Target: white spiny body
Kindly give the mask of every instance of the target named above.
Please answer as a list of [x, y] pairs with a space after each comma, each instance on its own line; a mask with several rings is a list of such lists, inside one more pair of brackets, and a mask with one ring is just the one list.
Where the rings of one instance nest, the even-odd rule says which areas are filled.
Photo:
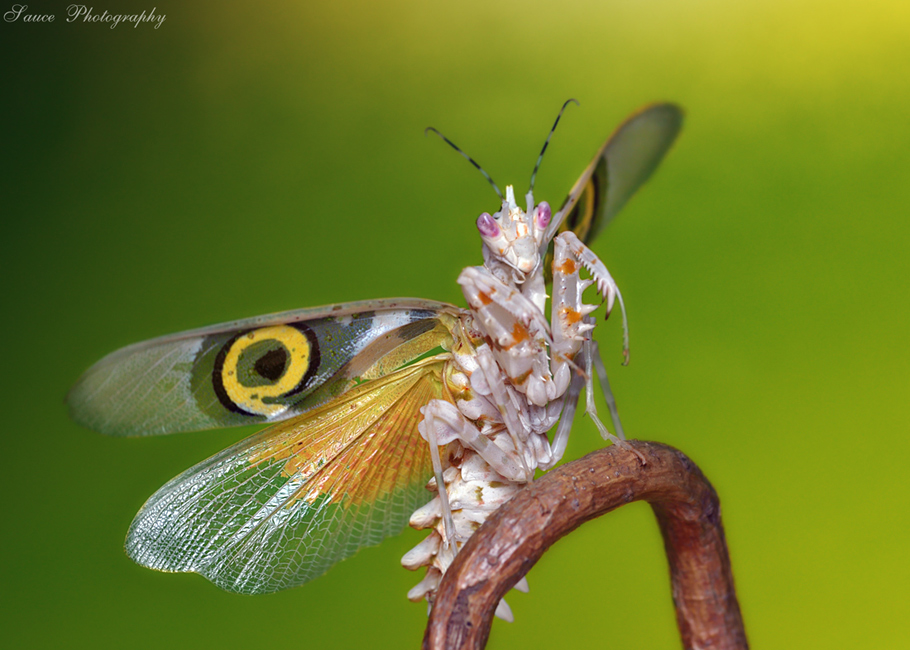
[[[618, 288], [604, 265], [570, 230], [557, 235], [554, 240], [553, 291], [549, 322], [545, 316], [546, 302], [543, 256], [562, 215], [557, 215], [551, 226], [551, 208], [545, 201], [535, 206], [531, 191], [527, 196], [527, 213], [516, 204], [512, 186], [508, 187], [499, 213], [481, 215], [476, 222], [483, 241], [484, 266], [466, 268], [457, 278], [470, 308], [464, 316], [443, 378], [452, 400], [434, 399], [421, 409], [420, 432], [432, 449], [435, 477], [428, 487], [439, 495], [411, 516], [411, 527], [431, 530], [429, 536], [403, 557], [402, 564], [412, 570], [427, 566], [426, 577], [407, 594], [411, 600], [433, 602], [438, 584], [459, 549], [489, 516], [534, 477], [535, 469], [549, 470], [563, 455], [580, 387], [587, 383], [590, 397], [593, 349], [590, 340], [595, 306], [582, 303], [582, 292], [595, 282], [609, 314], [615, 299], [622, 301]], [[616, 440], [600, 422], [589, 397], [586, 408], [604, 436]], [[503, 601], [496, 615], [511, 620], [508, 607]], [[561, 418], [562, 422], [551, 443], [546, 434]], [[582, 280], [578, 273], [583, 266], [592, 278]], [[441, 457], [435, 452], [443, 445], [448, 453]]]

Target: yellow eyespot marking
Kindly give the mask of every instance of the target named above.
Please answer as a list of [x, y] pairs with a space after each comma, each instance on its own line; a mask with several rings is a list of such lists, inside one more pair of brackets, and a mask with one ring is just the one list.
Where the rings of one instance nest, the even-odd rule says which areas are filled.
[[221, 373], [221, 380], [225, 394], [234, 405], [249, 413], [267, 416], [273, 416], [285, 410], [288, 406], [275, 401], [298, 388], [306, 376], [311, 364], [311, 345], [306, 335], [296, 328], [284, 324], [254, 330], [236, 339], [231, 345], [224, 358]]
[[577, 223], [573, 229], [583, 242], [590, 231], [592, 222], [594, 215], [596, 194], [595, 183], [593, 177], [586, 185], [580, 201], [583, 211]]

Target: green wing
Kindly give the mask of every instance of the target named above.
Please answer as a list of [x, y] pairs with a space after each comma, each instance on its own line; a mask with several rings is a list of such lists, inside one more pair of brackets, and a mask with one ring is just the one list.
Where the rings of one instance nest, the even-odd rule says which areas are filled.
[[297, 586], [324, 573], [331, 565], [353, 554], [361, 547], [377, 544], [386, 536], [400, 532], [414, 509], [431, 499], [424, 486], [431, 473], [429, 449], [417, 430], [421, 408], [432, 399], [445, 397], [441, 376], [448, 354], [425, 359], [374, 380], [359, 384], [333, 401], [263, 431], [210, 458], [173, 479], [152, 496], [137, 515], [127, 536], [126, 551], [138, 563], [157, 570], [199, 573], [226, 590], [244, 593], [265, 593]]
[[448, 342], [450, 334], [444, 322], [459, 310], [449, 304], [413, 299], [392, 299], [286, 312], [194, 330], [129, 346], [108, 355], [83, 374], [66, 398], [71, 416], [80, 424], [108, 435], [141, 436], [284, 420], [340, 395], [363, 379], [376, 378]]
[[682, 126], [683, 111], [675, 104], [661, 103], [645, 107], [628, 118], [604, 144], [569, 193], [554, 222], [560, 231], [572, 229], [585, 244], [591, 242], [634, 194], [650, 177], [672, 145]]

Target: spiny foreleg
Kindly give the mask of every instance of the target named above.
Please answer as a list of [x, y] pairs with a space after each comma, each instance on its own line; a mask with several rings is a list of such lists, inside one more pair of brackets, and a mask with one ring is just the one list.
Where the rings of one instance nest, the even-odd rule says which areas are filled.
[[[585, 334], [593, 328], [593, 323], [582, 323], [583, 318], [595, 310], [597, 306], [583, 305], [582, 296], [585, 289], [596, 283], [598, 292], [606, 302], [606, 312], [608, 317], [616, 301], [620, 304], [623, 324], [623, 355], [628, 362], [628, 328], [626, 314], [621, 292], [607, 269], [595, 254], [583, 244], [571, 230], [558, 235], [554, 241], [552, 321], [553, 338], [557, 348], [565, 348], [571, 355], [578, 351]], [[579, 274], [581, 266], [590, 273], [591, 280], [581, 280]]]
[[[566, 444], [577, 399], [583, 383], [586, 390], [586, 413], [594, 422], [603, 438], [625, 446], [623, 430], [604, 366], [590, 332], [594, 329], [596, 320], [590, 315], [598, 306], [583, 304], [583, 292], [595, 283], [598, 291], [606, 303], [608, 316], [615, 301], [619, 302], [623, 316], [624, 354], [628, 359], [628, 334], [626, 316], [621, 294], [614, 280], [598, 257], [581, 242], [572, 231], [559, 234], [554, 241], [552, 319], [553, 349], [552, 360], [554, 377], [565, 372], [571, 364], [576, 374], [568, 388], [563, 414], [554, 436], [552, 448], [555, 457], [561, 456]], [[595, 367], [616, 429], [616, 435], [611, 433], [598, 417], [594, 400], [593, 377]], [[592, 279], [581, 280], [580, 269], [585, 267]]]

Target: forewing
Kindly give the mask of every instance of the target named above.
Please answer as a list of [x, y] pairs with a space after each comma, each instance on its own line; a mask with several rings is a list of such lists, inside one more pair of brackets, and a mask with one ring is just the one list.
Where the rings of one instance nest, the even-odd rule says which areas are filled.
[[400, 532], [412, 511], [432, 498], [424, 486], [431, 474], [429, 448], [417, 431], [421, 407], [444, 394], [440, 377], [446, 359], [434, 356], [383, 377], [359, 385], [333, 401], [251, 437], [181, 474], [155, 493], [137, 515], [127, 536], [126, 551], [134, 561], [157, 570], [199, 573], [226, 590], [244, 593], [265, 593], [297, 586], [324, 573], [330, 566], [366, 546], [377, 544], [386, 536]]
[[655, 170], [673, 143], [682, 126], [683, 111], [677, 106], [668, 102], [645, 107], [627, 119], [604, 144], [573, 187], [560, 210], [563, 220], [554, 219], [554, 232], [548, 234], [552, 237], [557, 226], [560, 231], [570, 229], [585, 243], [591, 242]]
[[[449, 334], [447, 325], [458, 308], [443, 303], [411, 299], [396, 299], [363, 302], [274, 314], [181, 333], [129, 346], [108, 355], [85, 372], [67, 396], [70, 414], [78, 423], [109, 435], [149, 435], [277, 421], [293, 417], [346, 391], [365, 375], [375, 378], [446, 343]], [[381, 361], [389, 355], [397, 364]]]

